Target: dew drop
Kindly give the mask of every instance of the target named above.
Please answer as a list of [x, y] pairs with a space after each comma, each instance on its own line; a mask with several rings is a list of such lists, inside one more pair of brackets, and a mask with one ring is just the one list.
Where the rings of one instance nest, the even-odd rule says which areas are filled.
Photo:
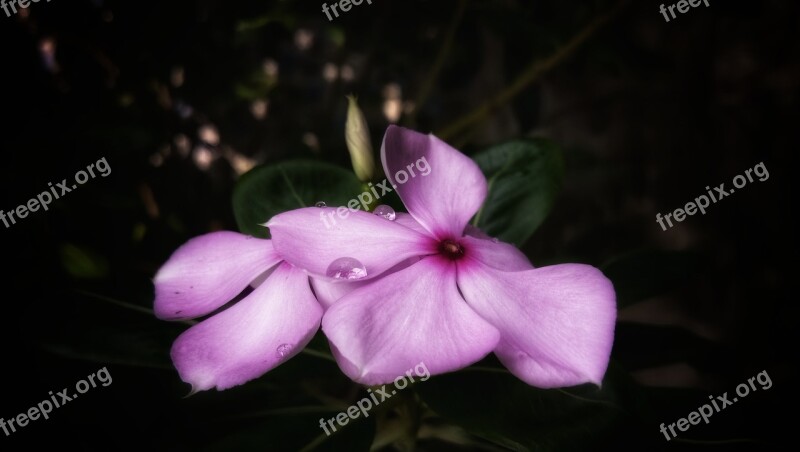
[[286, 356], [291, 352], [292, 346], [289, 344], [282, 344], [277, 347], [276, 351], [278, 358], [282, 358]]
[[327, 276], [332, 278], [350, 280], [356, 280], [364, 278], [367, 276], [366, 268], [361, 262], [356, 259], [348, 257], [344, 257], [335, 260], [330, 264], [326, 272]]
[[491, 239], [493, 243], [499, 243], [500, 240], [497, 238], [493, 238]]
[[380, 205], [375, 208], [373, 213], [382, 217], [390, 221], [394, 221], [396, 217], [396, 212], [392, 207], [385, 205]]
[[315, 204], [315, 207], [322, 208], [327, 207], [327, 205], [324, 201], [320, 201]]

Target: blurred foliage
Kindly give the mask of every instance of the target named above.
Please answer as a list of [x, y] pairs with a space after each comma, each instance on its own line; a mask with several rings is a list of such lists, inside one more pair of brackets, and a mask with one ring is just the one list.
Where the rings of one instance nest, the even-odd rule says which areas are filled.
[[475, 160], [484, 172], [488, 182], [488, 194], [484, 205], [472, 223], [491, 236], [518, 246], [523, 245], [544, 220], [551, 209], [561, 187], [564, 170], [563, 158], [560, 151], [554, 143], [541, 139], [510, 142], [493, 147], [475, 156]]
[[[188, 238], [214, 230], [236, 228], [264, 238], [262, 223], [275, 213], [320, 201], [339, 206], [363, 190], [350, 171], [343, 133], [347, 94], [357, 93], [376, 144], [389, 123], [409, 124], [423, 132], [438, 131], [503, 90], [533, 61], [550, 55], [614, 2], [469, 1], [437, 78], [430, 78], [458, 1], [382, 1], [356, 7], [330, 23], [320, 11], [320, 2], [184, 0], [157, 4], [94, 0], [34, 3], [26, 13], [0, 19], [0, 37], [4, 45], [2, 150], [0, 205], [6, 212], [99, 157], [107, 157], [113, 174], [93, 181], [2, 232], [5, 271], [3, 406], [6, 419], [107, 364], [115, 383], [0, 441], [3, 450], [74, 446], [82, 450], [371, 450], [395, 450], [405, 443], [395, 421], [409, 414], [394, 404], [326, 439], [318, 424], [365, 396], [365, 390], [342, 376], [321, 333], [303, 353], [261, 378], [240, 387], [183, 398], [188, 391], [169, 361], [171, 342], [189, 325], [160, 322], [150, 314], [155, 270]], [[777, 413], [797, 396], [790, 389], [798, 304], [782, 292], [793, 280], [796, 238], [785, 149], [796, 149], [797, 66], [796, 1], [717, 3], [664, 25], [653, 6], [633, 5], [620, 19], [582, 47], [551, 76], [494, 106], [486, 120], [450, 141], [476, 159], [492, 185], [477, 223], [493, 236], [521, 245], [535, 263], [576, 261], [598, 264], [614, 283], [625, 319], [617, 325], [613, 365], [602, 388], [579, 387], [545, 391], [522, 384], [490, 358], [463, 372], [439, 376], [408, 389], [424, 408], [417, 444], [420, 450], [545, 450], [688, 449], [761, 450], [793, 431]], [[711, 182], [721, 181], [763, 159], [774, 177], [663, 234], [652, 220], [653, 213], [680, 206]], [[664, 441], [657, 424], [670, 422], [764, 368], [776, 369], [775, 386], [686, 434], [687, 441]], [[693, 379], [672, 378], [675, 364], [691, 367]], [[432, 86], [425, 104], [413, 104], [420, 87]], [[662, 319], [656, 303], [678, 307]], [[395, 193], [381, 202], [403, 209]]]
[[647, 250], [634, 252], [617, 258], [601, 267], [605, 275], [613, 282], [617, 297], [618, 308], [623, 308], [636, 302], [643, 301], [672, 289], [678, 288], [690, 281], [693, 275], [702, 268], [702, 261], [695, 253], [683, 252], [673, 252], [654, 250]]
[[[642, 439], [631, 434], [626, 441], [618, 442], [613, 432], [619, 429], [626, 429], [644, 421], [644, 416], [649, 416], [648, 408], [642, 404], [641, 390], [631, 381], [629, 375], [611, 365], [601, 389], [593, 386], [546, 390], [532, 387], [519, 380], [502, 367], [474, 367], [458, 373], [433, 377], [430, 381], [418, 386], [417, 390], [427, 405], [437, 413], [455, 422], [474, 434], [515, 451], [569, 451], [597, 450], [637, 443], [642, 444]], [[499, 391], [486, 392], [485, 388], [504, 388]]]
[[352, 172], [332, 165], [310, 161], [290, 161], [273, 165], [268, 165], [254, 169], [240, 179], [234, 192], [233, 201], [234, 211], [240, 231], [257, 237], [268, 238], [268, 229], [263, 226], [273, 216], [286, 211], [303, 207], [312, 207], [319, 202], [324, 202], [330, 206], [343, 206], [360, 193], [361, 185]]

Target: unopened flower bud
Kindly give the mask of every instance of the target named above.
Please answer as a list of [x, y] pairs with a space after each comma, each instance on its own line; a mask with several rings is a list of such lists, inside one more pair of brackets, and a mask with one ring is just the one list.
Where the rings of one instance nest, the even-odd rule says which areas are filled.
[[347, 96], [348, 102], [348, 108], [345, 132], [346, 143], [350, 154], [354, 171], [358, 179], [363, 182], [371, 181], [375, 175], [375, 164], [368, 125], [362, 112], [358, 106], [356, 98], [352, 96]]

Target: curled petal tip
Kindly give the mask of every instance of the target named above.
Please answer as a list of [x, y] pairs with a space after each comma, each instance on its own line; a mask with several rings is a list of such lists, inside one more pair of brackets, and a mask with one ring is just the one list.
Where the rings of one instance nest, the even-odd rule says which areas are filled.
[[183, 397], [183, 399], [187, 399], [193, 396], [201, 391], [201, 389], [197, 388], [193, 385], [191, 390], [188, 394]]

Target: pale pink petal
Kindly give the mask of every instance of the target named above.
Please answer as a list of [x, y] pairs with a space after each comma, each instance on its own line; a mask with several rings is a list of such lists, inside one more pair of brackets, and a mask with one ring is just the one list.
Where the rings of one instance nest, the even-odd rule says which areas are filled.
[[596, 268], [579, 264], [564, 264], [517, 272], [506, 272], [491, 268], [472, 259], [458, 261], [458, 286], [470, 306], [484, 318], [501, 331], [501, 341], [495, 352], [503, 364], [515, 375], [529, 384], [544, 388], [571, 386], [589, 382], [600, 385], [607, 367], [613, 342], [616, 314], [615, 293], [611, 282]]
[[[375, 279], [362, 280], [353, 282], [341, 280], [334, 280], [315, 278], [310, 278], [311, 284], [317, 299], [326, 310], [337, 301], [343, 297], [356, 289], [371, 283], [375, 281]], [[387, 271], [380, 276], [381, 278], [406, 268], [422, 259], [419, 257], [413, 257], [403, 261]]]
[[331, 306], [338, 300], [356, 289], [372, 282], [372, 279], [352, 282], [342, 281], [331, 281], [327, 279], [314, 278], [310, 278], [312, 287], [315, 295], [320, 304], [327, 310]]
[[423, 362], [432, 375], [460, 369], [481, 359], [495, 348], [499, 339], [499, 332], [467, 306], [456, 287], [455, 263], [437, 256], [425, 258], [405, 269], [382, 278], [350, 293], [335, 303], [323, 316], [322, 327], [330, 342], [335, 356], [343, 372], [355, 381], [369, 385], [388, 383]]
[[493, 238], [480, 229], [469, 224], [465, 228], [464, 234], [470, 236], [482, 239], [491, 240]]
[[533, 267], [525, 255], [514, 246], [503, 242], [496, 242], [491, 239], [484, 239], [465, 236], [459, 239], [470, 257], [488, 266], [499, 270], [510, 271], [516, 271], [533, 269]]
[[183, 381], [191, 384], [194, 391], [207, 390], [215, 387], [220, 390], [239, 385], [262, 375], [292, 357], [304, 348], [318, 330], [322, 313], [322, 308], [312, 294], [306, 273], [283, 262], [267, 280], [246, 297], [229, 308], [192, 327], [179, 336], [173, 345], [171, 354], [174, 363]]
[[426, 235], [430, 235], [430, 233], [427, 229], [414, 219], [414, 217], [407, 213], [401, 212], [397, 212], [395, 222], [406, 227]]
[[229, 231], [222, 231], [207, 234], [191, 239], [175, 251], [169, 259], [159, 270], [154, 278], [155, 292], [154, 311], [158, 318], [169, 320], [193, 318], [208, 314], [231, 300], [239, 294], [258, 276], [277, 264], [281, 259], [276, 253], [270, 240], [265, 240]]
[[480, 169], [472, 160], [433, 135], [427, 135], [392, 125], [386, 131], [381, 151], [381, 156], [387, 177], [398, 193], [411, 215], [438, 239], [460, 238], [468, 221], [479, 209], [487, 195], [487, 185], [486, 180]]
[[[342, 258], [356, 259], [366, 268], [367, 278], [372, 278], [377, 276], [408, 258], [436, 253], [436, 242], [430, 237], [376, 215], [360, 211], [352, 212], [344, 219], [334, 214], [336, 223], [332, 222], [329, 213], [336, 212], [335, 208], [319, 208], [313, 207], [293, 210], [273, 217], [268, 224], [275, 249], [286, 261], [306, 270], [316, 278], [326, 278], [329, 266], [336, 260]], [[326, 227], [323, 216], [328, 222]]]

